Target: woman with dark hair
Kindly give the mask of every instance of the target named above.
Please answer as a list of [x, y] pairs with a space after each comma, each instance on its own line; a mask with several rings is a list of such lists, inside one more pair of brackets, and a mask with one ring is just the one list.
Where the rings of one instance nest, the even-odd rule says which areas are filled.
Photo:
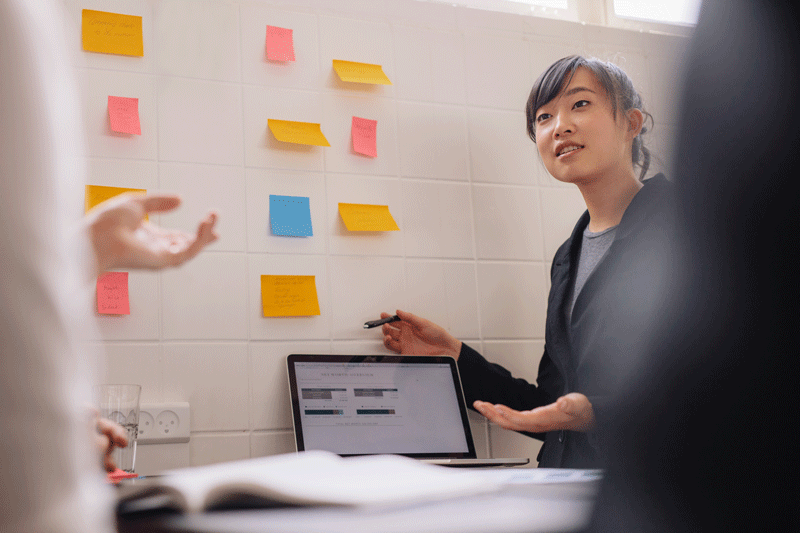
[[487, 418], [505, 428], [520, 431], [545, 441], [538, 458], [541, 467], [590, 468], [602, 466], [604, 417], [625, 374], [631, 372], [650, 329], [657, 323], [659, 306], [667, 290], [673, 214], [672, 187], [661, 174], [644, 181], [651, 157], [642, 142], [646, 120], [652, 121], [629, 77], [616, 65], [591, 58], [569, 56], [554, 63], [535, 82], [526, 107], [528, 131], [548, 172], [557, 180], [577, 185], [588, 207], [568, 239], [558, 250], [552, 263], [545, 336], [545, 351], [540, 363], [536, 385], [514, 377], [505, 369], [493, 363], [434, 323], [398, 309], [399, 321], [383, 325], [384, 345], [392, 351], [412, 355], [446, 354], [457, 359], [467, 401]]

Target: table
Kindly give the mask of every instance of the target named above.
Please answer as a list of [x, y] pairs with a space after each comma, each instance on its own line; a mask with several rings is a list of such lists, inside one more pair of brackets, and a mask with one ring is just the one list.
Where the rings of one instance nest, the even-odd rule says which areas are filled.
[[118, 533], [288, 533], [312, 532], [327, 533], [395, 532], [412, 533], [562, 533], [580, 530], [588, 522], [599, 483], [595, 482], [511, 486], [492, 494], [411, 506], [348, 508], [290, 508], [226, 511], [186, 515], [164, 514], [135, 518], [118, 516]]

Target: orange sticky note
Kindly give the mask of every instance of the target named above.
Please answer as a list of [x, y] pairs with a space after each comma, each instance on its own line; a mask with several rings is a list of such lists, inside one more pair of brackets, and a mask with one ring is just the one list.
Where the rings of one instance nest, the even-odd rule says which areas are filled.
[[293, 30], [267, 25], [266, 43], [267, 59], [275, 61], [295, 61], [295, 55], [293, 41]]
[[141, 135], [140, 123], [138, 105], [138, 98], [134, 98], [113, 96], [108, 96], [108, 110], [111, 128], [115, 132]]
[[393, 85], [383, 71], [381, 65], [363, 63], [339, 60], [332, 60], [334, 69], [342, 81], [360, 83]]
[[[126, 192], [130, 192], [138, 194], [146, 194], [146, 189], [138, 189], [92, 185], [85, 185], [85, 212], [89, 211], [97, 205], [109, 199]], [[148, 219], [146, 215], [144, 219]]]
[[314, 276], [270, 275], [261, 275], [261, 282], [263, 317], [280, 317], [321, 315]]
[[348, 231], [399, 231], [399, 228], [386, 205], [375, 205], [361, 204], [339, 203], [339, 212]]
[[130, 315], [128, 280], [128, 272], [109, 272], [98, 277], [97, 282], [97, 309], [99, 314], [122, 315]]
[[277, 140], [290, 143], [321, 146], [331, 146], [321, 131], [320, 124], [316, 123], [312, 123], [289, 121], [272, 119], [268, 119], [268, 126]]
[[356, 117], [352, 117], [351, 133], [354, 150], [358, 153], [373, 157], [377, 157], [376, 139], [377, 121], [373, 120]]
[[142, 17], [84, 9], [82, 13], [82, 39], [83, 49], [90, 52], [95, 52], [135, 56], [143, 56]]

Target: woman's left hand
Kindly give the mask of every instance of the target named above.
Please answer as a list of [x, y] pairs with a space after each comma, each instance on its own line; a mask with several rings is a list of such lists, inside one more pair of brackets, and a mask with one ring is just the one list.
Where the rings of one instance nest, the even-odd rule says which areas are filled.
[[595, 420], [592, 406], [587, 397], [579, 393], [569, 393], [551, 404], [526, 411], [518, 411], [503, 405], [479, 401], [474, 402], [474, 407], [489, 420], [505, 429], [538, 433], [561, 430], [588, 431], [595, 429]]

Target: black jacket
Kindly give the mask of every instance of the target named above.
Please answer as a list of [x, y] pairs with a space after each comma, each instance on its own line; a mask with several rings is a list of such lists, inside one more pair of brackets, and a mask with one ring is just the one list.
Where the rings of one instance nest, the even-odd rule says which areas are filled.
[[570, 321], [566, 314], [575, 279], [583, 232], [590, 221], [588, 211], [579, 219], [570, 238], [559, 248], [552, 263], [545, 336], [545, 350], [538, 371], [537, 386], [515, 378], [503, 367], [489, 362], [473, 349], [464, 344], [457, 362], [468, 404], [480, 400], [503, 404], [518, 410], [530, 409], [552, 403], [565, 393], [578, 392], [585, 394], [592, 403], [599, 430], [590, 433], [559, 431], [530, 435], [545, 441], [539, 456], [539, 466], [555, 468], [602, 468], [603, 421], [619, 383], [641, 361], [635, 356], [642, 351], [642, 344], [659, 319], [659, 308], [669, 287], [668, 270], [664, 268], [671, 259], [674, 225], [674, 206], [672, 186], [661, 174], [647, 180], [626, 209], [610, 248], [587, 279], [575, 303]]

